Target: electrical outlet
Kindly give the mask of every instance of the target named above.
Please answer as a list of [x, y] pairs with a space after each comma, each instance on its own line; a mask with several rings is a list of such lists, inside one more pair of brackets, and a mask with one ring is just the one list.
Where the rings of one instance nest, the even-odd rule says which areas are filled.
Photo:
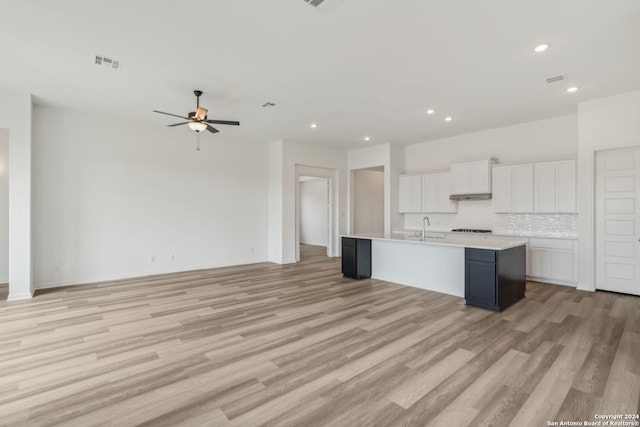
[[253, 255], [254, 251], [254, 248], [252, 247], [251, 246], [250, 251]]
[[155, 263], [156, 259], [155, 255], [153, 255], [152, 257], [151, 255], [150, 261], [151, 263]]
[[60, 267], [59, 265], [55, 265], [54, 270], [56, 272], [60, 272]]
[[170, 257], [171, 261], [174, 261], [175, 259], [175, 254], [172, 253]]

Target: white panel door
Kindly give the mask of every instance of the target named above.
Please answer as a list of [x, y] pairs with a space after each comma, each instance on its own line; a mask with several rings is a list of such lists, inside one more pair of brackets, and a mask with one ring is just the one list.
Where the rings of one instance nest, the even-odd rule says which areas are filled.
[[422, 198], [422, 175], [406, 175], [399, 177], [399, 202], [398, 204], [400, 213], [416, 213], [421, 212], [422, 204], [421, 200]]
[[451, 190], [451, 173], [441, 173], [436, 175], [436, 180], [437, 202], [438, 212], [457, 212], [457, 202], [450, 200]]
[[512, 197], [513, 185], [512, 176], [513, 166], [495, 166], [492, 171], [493, 175], [492, 195], [493, 211], [499, 213], [508, 213], [512, 212]]
[[437, 176], [436, 174], [426, 174], [422, 176], [422, 207], [421, 212], [426, 213], [438, 212], [438, 199]]
[[556, 180], [557, 178], [557, 212], [570, 213], [576, 212], [576, 164], [575, 160], [557, 161]]
[[534, 208], [533, 195], [534, 183], [533, 181], [534, 177], [533, 164], [528, 164], [524, 165], [513, 166], [512, 171], [513, 188], [512, 197], [512, 212], [519, 213], [532, 213]]
[[596, 288], [629, 294], [640, 295], [640, 146], [632, 148], [602, 151], [597, 154], [596, 160]]
[[556, 162], [548, 162], [546, 163], [536, 163], [534, 166], [534, 177], [535, 181], [534, 192], [534, 211], [542, 213], [551, 213], [556, 212], [557, 189], [556, 182]]

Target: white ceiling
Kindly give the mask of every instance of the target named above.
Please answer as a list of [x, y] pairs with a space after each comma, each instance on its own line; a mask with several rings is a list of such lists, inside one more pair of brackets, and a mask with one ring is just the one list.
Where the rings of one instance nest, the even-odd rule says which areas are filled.
[[[218, 138], [222, 135], [269, 140], [282, 139], [352, 148], [381, 143], [412, 143], [510, 124], [575, 113], [578, 102], [640, 88], [640, 2], [636, 0], [346, 0], [331, 13], [323, 13], [301, 0], [119, 0], [99, 1], [77, 0], [0, 0], [0, 87], [34, 93], [36, 102], [160, 125], [174, 123], [171, 117], [153, 114], [154, 109], [183, 114], [194, 110], [193, 88], [205, 91], [201, 104], [209, 109], [209, 118], [242, 121], [242, 127], [218, 126], [222, 133], [206, 137]], [[95, 53], [122, 60], [123, 70], [113, 71], [95, 66], [91, 60]], [[545, 54], [535, 54], [531, 49], [541, 41], [553, 44]], [[568, 81], [548, 85], [544, 78], [566, 73]], [[564, 91], [572, 83], [582, 88], [571, 96]], [[260, 107], [267, 100], [278, 104], [272, 109]], [[431, 117], [424, 113], [430, 106], [438, 111]], [[448, 113], [455, 118], [448, 124], [443, 119]], [[317, 121], [317, 130], [308, 126]]]

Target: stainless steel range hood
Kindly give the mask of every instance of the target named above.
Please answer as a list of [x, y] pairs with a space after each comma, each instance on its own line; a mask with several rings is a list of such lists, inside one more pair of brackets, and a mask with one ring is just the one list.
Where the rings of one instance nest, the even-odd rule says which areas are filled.
[[492, 198], [492, 193], [477, 193], [475, 194], [454, 194], [450, 195], [450, 200], [487, 200]]

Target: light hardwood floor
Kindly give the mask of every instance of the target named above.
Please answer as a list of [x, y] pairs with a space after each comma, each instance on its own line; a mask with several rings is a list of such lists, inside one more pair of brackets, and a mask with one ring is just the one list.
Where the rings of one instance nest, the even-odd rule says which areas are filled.
[[464, 299], [375, 280], [354, 281], [340, 276], [340, 259], [328, 259], [321, 248], [304, 246], [302, 263], [291, 265], [260, 264], [174, 274], [44, 291], [30, 301], [0, 302], [0, 424], [35, 426], [55, 425], [244, 426], [275, 425], [308, 426], [547, 426], [548, 420], [593, 420], [594, 415], [640, 412], [640, 298], [609, 293], [589, 293], [562, 286], [528, 283], [527, 298], [500, 314], [465, 306]]

